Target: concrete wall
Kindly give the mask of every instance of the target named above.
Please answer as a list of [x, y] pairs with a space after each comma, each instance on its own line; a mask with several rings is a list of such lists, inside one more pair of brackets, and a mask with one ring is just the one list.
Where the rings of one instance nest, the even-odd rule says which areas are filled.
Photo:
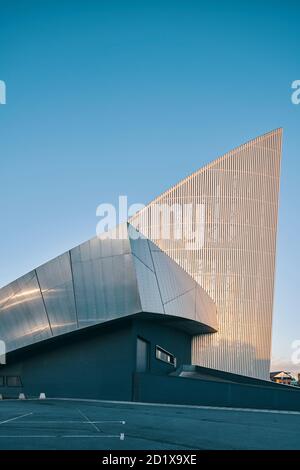
[[135, 379], [135, 397], [137, 401], [147, 402], [180, 404], [229, 407], [287, 410], [295, 410], [300, 411], [300, 389], [279, 385], [275, 388], [267, 385], [261, 385], [239, 384], [226, 382], [178, 377], [174, 376], [162, 376], [156, 375], [148, 376], [145, 374], [136, 374]]
[[[132, 372], [132, 368], [134, 351], [131, 342], [131, 327], [125, 327], [117, 331], [107, 332], [101, 336], [93, 334], [65, 344], [53, 344], [32, 353], [25, 353], [24, 358], [12, 364], [8, 363], [6, 367], [0, 370], [0, 375], [19, 375], [22, 381], [22, 391], [29, 396], [38, 396], [40, 392], [45, 392], [47, 396], [64, 397], [73, 397], [115, 399], [131, 399], [131, 384], [128, 378]], [[15, 396], [21, 389], [7, 387], [1, 391], [6, 396]], [[119, 387], [122, 382], [122, 388]]]
[[[159, 321], [139, 320], [122, 321], [109, 326], [99, 326], [61, 337], [18, 352], [17, 356], [8, 355], [8, 365], [0, 367], [0, 376], [17, 375], [21, 377], [23, 387], [0, 387], [0, 392], [6, 397], [17, 397], [20, 392], [24, 392], [27, 396], [36, 397], [43, 391], [49, 397], [81, 398], [151, 402], [230, 407], [300, 410], [300, 390], [293, 388], [205, 368], [182, 365], [190, 363], [191, 336]], [[148, 373], [136, 373], [136, 344], [137, 336], [149, 341], [150, 353], [149, 363], [150, 368]], [[155, 358], [155, 345], [160, 346], [176, 356], [178, 368], [176, 372], [173, 366]], [[176, 374], [192, 370], [201, 378], [180, 377]]]
[[21, 376], [22, 387], [0, 387], [0, 392], [5, 397], [17, 397], [21, 391], [28, 396], [39, 396], [40, 391], [51, 397], [87, 398], [95, 399], [122, 400], [131, 400], [133, 396], [133, 380], [136, 363], [136, 341], [138, 336], [150, 342], [150, 369], [148, 373], [167, 374], [174, 370], [174, 366], [161, 362], [155, 358], [155, 345], [157, 344], [176, 355], [178, 364], [190, 363], [191, 338], [188, 334], [156, 322], [143, 320], [126, 320], [110, 326], [102, 326], [62, 337], [19, 352], [17, 357], [9, 356], [7, 366], [0, 366], [0, 376]]

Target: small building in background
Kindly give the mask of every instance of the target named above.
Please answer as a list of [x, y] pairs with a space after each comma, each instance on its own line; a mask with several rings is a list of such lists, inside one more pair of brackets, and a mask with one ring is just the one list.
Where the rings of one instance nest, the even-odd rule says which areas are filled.
[[270, 377], [271, 381], [281, 384], [287, 385], [291, 385], [291, 383], [294, 379], [294, 378], [289, 372], [283, 371], [275, 371], [277, 372], [272, 372], [270, 373]]

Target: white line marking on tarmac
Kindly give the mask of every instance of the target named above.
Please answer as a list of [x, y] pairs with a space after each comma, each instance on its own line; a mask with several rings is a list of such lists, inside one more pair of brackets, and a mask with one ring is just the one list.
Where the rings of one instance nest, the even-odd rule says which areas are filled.
[[101, 432], [100, 430], [95, 423], [90, 420], [80, 409], [77, 409], [78, 413], [82, 415], [81, 416], [85, 418], [86, 422], [93, 426], [99, 434]]
[[88, 421], [70, 420], [64, 421], [66, 420], [46, 420], [40, 419], [42, 420], [37, 420], [31, 421], [33, 420], [27, 420], [23, 422], [26, 424], [121, 424], [125, 426], [126, 422], [122, 420], [116, 421], [109, 421], [111, 420], [103, 421]]
[[116, 438], [121, 439], [122, 434], [120, 435], [108, 435], [100, 434], [98, 435], [66, 435], [60, 436], [58, 437], [67, 438], [103, 438]]
[[14, 438], [14, 439], [17, 438], [51, 438], [57, 437], [59, 436], [47, 435], [1, 435], [1, 439]]
[[33, 414], [31, 411], [30, 413], [24, 414], [23, 415], [8, 419], [0, 422], [0, 425], [8, 423], [22, 418]]

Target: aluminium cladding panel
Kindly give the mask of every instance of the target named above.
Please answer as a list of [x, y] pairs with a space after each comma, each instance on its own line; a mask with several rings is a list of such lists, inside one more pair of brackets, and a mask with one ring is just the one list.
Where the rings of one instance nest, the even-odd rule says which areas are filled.
[[207, 294], [196, 282], [193, 278], [189, 275], [165, 253], [160, 250], [157, 246], [145, 239], [139, 238], [140, 239], [130, 240], [136, 272], [141, 302], [142, 311], [146, 312], [159, 313], [174, 316], [196, 321], [214, 330], [217, 330], [216, 312], [216, 308], [214, 303]]
[[216, 332], [218, 330], [217, 309], [215, 304], [203, 288], [197, 283], [195, 291], [196, 311], [196, 321], [198, 321], [213, 328]]
[[[216, 303], [218, 316], [218, 333], [196, 337], [193, 341], [193, 363], [208, 367], [244, 375], [267, 379], [269, 375], [275, 263], [276, 237], [281, 153], [282, 130], [278, 129], [253, 140], [233, 150], [197, 171], [164, 193], [130, 219], [130, 223], [136, 227], [146, 236], [151, 239], [194, 278], [206, 291]], [[178, 204], [193, 204], [192, 216], [188, 211], [182, 210], [182, 224], [178, 227], [175, 217], [167, 223], [171, 225], [170, 233], [174, 233], [178, 228], [182, 229], [182, 239], [165, 239], [158, 237], [156, 233], [162, 233], [165, 225], [152, 209], [158, 204], [170, 206]], [[194, 234], [193, 228], [199, 228], [199, 233]], [[198, 212], [201, 216], [199, 220], [195, 219]]]
[[[203, 325], [206, 318], [209, 328], [215, 323], [215, 317], [211, 318], [211, 310], [206, 309], [202, 311], [203, 303], [197, 303], [195, 295], [196, 282], [154, 244], [144, 239], [129, 239], [126, 223], [111, 232], [88, 241], [46, 263], [0, 290], [0, 339], [5, 340], [7, 349], [9, 351], [84, 327], [141, 312], [164, 314], [170, 315], [197, 321]], [[134, 228], [130, 227], [131, 234], [138, 235]], [[119, 232], [116, 238], [114, 232]]]
[[0, 339], [4, 340], [6, 344], [6, 350], [10, 351], [51, 337], [52, 335], [38, 282], [36, 276], [35, 271], [32, 271], [4, 287], [0, 291]]
[[[188, 318], [188, 319], [196, 321], [196, 312], [195, 291], [195, 287], [175, 297], [164, 304], [165, 313], [170, 315]], [[209, 320], [207, 324], [209, 326]]]
[[139, 312], [141, 309], [136, 278], [129, 242], [127, 239], [121, 240], [102, 239], [94, 238], [71, 250], [71, 259], [76, 303], [79, 326], [82, 327], [96, 323], [103, 322], [135, 313]]
[[152, 251], [153, 260], [157, 277], [159, 283], [162, 299], [164, 304], [185, 293], [190, 290], [195, 289], [196, 283], [191, 277], [167, 255], [161, 251]]
[[[215, 304], [205, 291], [196, 282], [191, 276], [187, 273], [165, 253], [160, 250], [157, 246], [150, 241], [141, 238], [133, 242], [131, 240], [131, 245], [135, 245], [132, 251], [140, 257], [136, 262], [137, 276], [143, 309], [144, 311], [161, 312], [170, 315], [190, 319], [206, 325], [212, 329], [217, 330], [216, 311]], [[151, 267], [148, 268], [140, 261], [141, 259]], [[153, 268], [155, 276], [149, 268]], [[143, 301], [147, 296], [147, 302]], [[158, 301], [162, 307], [159, 308]]]
[[67, 252], [62, 255], [44, 264], [36, 269], [37, 276], [43, 296], [45, 306], [52, 329], [53, 335], [57, 335], [71, 331], [77, 328], [77, 321], [75, 301], [74, 297], [72, 273], [70, 261], [70, 253]]
[[[142, 237], [142, 236], [139, 238], [130, 238], [130, 241], [132, 253], [137, 258], [147, 267], [151, 270], [154, 271], [154, 267], [152, 258], [149, 245], [148, 240]], [[132, 228], [129, 224], [129, 233], [130, 233], [134, 235], [138, 232], [133, 232]]]
[[156, 273], [139, 260], [140, 259], [133, 255], [134, 265], [135, 265], [136, 275], [141, 304], [141, 310], [144, 312], [165, 314], [164, 309], [162, 302], [158, 284], [157, 280]]

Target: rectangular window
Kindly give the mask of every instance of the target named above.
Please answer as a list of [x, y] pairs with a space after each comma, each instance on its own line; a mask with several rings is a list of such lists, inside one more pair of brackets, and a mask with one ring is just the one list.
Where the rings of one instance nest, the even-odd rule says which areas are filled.
[[4, 376], [0, 376], [0, 386], [4, 386]]
[[20, 387], [22, 386], [20, 376], [7, 376], [6, 379], [6, 385], [9, 387]]
[[156, 346], [156, 357], [157, 359], [167, 363], [176, 367], [176, 357], [172, 354], [165, 350], [159, 346]]

